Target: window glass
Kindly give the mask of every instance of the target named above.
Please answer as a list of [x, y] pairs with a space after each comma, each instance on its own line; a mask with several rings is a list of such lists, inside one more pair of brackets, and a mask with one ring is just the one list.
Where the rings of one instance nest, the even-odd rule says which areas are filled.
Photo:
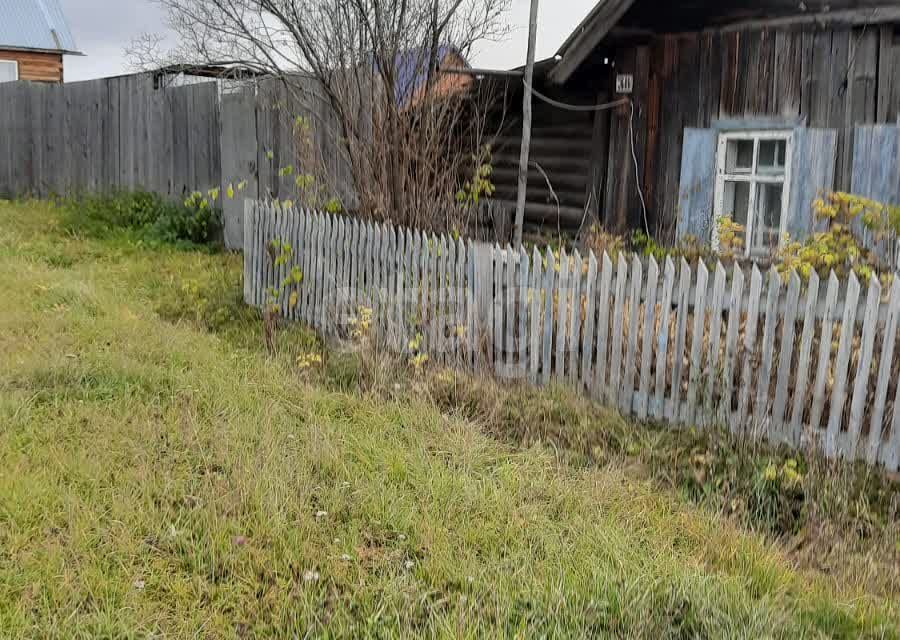
[[733, 140], [728, 142], [726, 154], [726, 171], [729, 173], [748, 173], [752, 171], [754, 140]]
[[746, 226], [749, 207], [750, 183], [729, 181], [725, 185], [725, 204], [723, 215], [731, 217], [734, 222]]
[[0, 60], [0, 82], [9, 82], [18, 80], [18, 63], [14, 61]]
[[757, 188], [756, 207], [758, 214], [755, 220], [754, 228], [753, 248], [770, 250], [779, 247], [784, 187], [782, 183], [758, 183]]
[[786, 140], [762, 140], [760, 143], [758, 163], [758, 172], [768, 174], [776, 174], [784, 172], [784, 160], [786, 149]]

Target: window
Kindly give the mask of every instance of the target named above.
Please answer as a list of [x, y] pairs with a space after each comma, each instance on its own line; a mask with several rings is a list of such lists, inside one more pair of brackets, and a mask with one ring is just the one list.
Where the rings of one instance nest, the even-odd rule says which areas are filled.
[[0, 83], [5, 82], [17, 81], [19, 79], [18, 72], [18, 61], [0, 60]]
[[[721, 217], [728, 217], [745, 228], [744, 247], [747, 256], [765, 256], [781, 245], [786, 226], [786, 215], [789, 199], [791, 144], [791, 131], [749, 131], [720, 134], [718, 142], [715, 202], [715, 215], [717, 220]], [[714, 226], [713, 243], [717, 247], [718, 241]]]

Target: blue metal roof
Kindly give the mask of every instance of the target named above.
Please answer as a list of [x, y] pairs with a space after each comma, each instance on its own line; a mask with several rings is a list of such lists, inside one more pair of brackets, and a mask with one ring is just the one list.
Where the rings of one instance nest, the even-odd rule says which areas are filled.
[[58, 0], [0, 0], [0, 48], [31, 49], [77, 53], [77, 48]]

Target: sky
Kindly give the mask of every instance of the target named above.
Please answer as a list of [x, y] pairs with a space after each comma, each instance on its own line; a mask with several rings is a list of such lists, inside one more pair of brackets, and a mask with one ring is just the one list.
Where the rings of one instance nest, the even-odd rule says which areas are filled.
[[[87, 55], [83, 57], [70, 56], [65, 59], [65, 75], [68, 82], [130, 73], [124, 51], [133, 38], [143, 33], [165, 33], [164, 12], [149, 0], [60, 0], [79, 49]], [[513, 31], [504, 42], [481, 43], [470, 61], [476, 67], [507, 69], [524, 64], [526, 55], [529, 7], [529, 0], [513, 0], [507, 19]], [[537, 41], [537, 58], [542, 59], [553, 55], [565, 39], [588, 13], [598, 0], [542, 0]]]

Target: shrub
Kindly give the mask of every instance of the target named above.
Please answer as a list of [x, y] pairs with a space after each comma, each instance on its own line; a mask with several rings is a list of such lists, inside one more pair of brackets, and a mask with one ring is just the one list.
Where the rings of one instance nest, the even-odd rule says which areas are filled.
[[135, 232], [143, 239], [153, 242], [198, 245], [210, 244], [219, 234], [221, 227], [221, 213], [213, 204], [218, 195], [214, 189], [207, 197], [196, 191], [182, 203], [172, 202], [157, 194], [142, 191], [100, 195], [83, 195], [65, 200], [65, 226], [70, 231], [96, 237], [103, 237], [117, 230]]
[[866, 198], [842, 192], [828, 192], [813, 203], [813, 210], [818, 221], [826, 223], [825, 230], [811, 235], [803, 242], [793, 241], [788, 237], [776, 256], [779, 268], [785, 274], [794, 269], [805, 279], [814, 271], [822, 277], [827, 277], [832, 269], [841, 278], [852, 272], [866, 282], [877, 270], [891, 271], [890, 266], [882, 263], [878, 256], [862, 246], [853, 229], [857, 220], [873, 234], [873, 239], [880, 241], [897, 237], [900, 226], [900, 208], [883, 204]]

